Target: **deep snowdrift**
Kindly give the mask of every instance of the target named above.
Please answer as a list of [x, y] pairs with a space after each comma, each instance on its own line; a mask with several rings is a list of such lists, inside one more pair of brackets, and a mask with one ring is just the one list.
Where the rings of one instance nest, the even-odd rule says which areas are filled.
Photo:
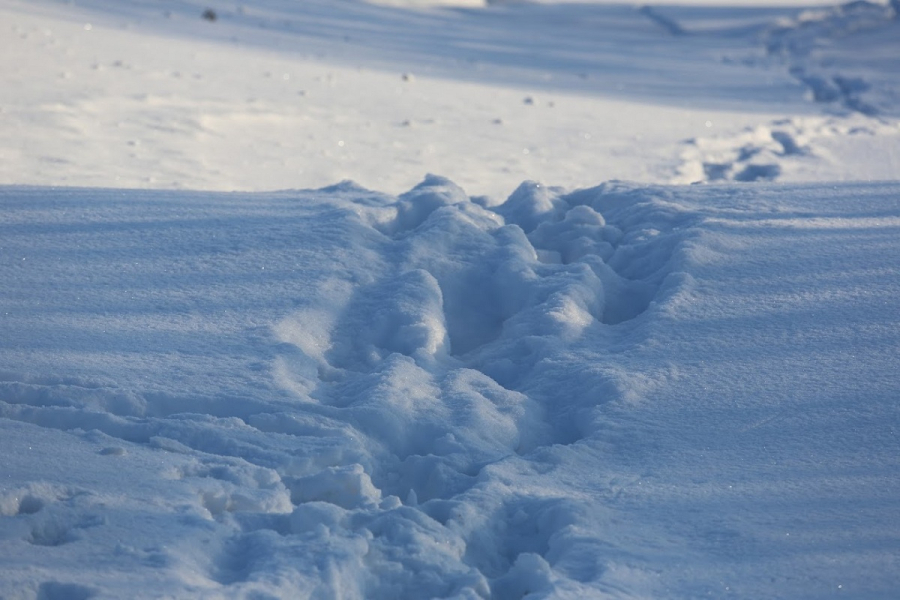
[[316, 191], [228, 194], [7, 187], [0, 189], [0, 278], [0, 427], [4, 462], [0, 512], [0, 581], [6, 598], [173, 597], [456, 598], [585, 597], [888, 597], [895, 588], [900, 527], [897, 518], [897, 349], [900, 345], [900, 185], [647, 187], [613, 183], [571, 194], [525, 182], [503, 205], [491, 206], [439, 177], [431, 177], [396, 199], [346, 183]]

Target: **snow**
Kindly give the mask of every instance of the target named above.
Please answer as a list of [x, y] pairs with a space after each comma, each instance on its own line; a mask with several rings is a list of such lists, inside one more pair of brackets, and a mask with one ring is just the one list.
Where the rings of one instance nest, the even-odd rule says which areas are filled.
[[[251, 4], [212, 3], [220, 17], [213, 23], [199, 17], [206, 4], [195, 2], [124, 3], [95, 0], [74, 5], [6, 0], [0, 6], [5, 30], [0, 49], [5, 86], [0, 93], [0, 124], [11, 133], [0, 142], [0, 182], [12, 184], [259, 191], [326, 186], [345, 179], [396, 195], [412, 187], [429, 171], [448, 177], [472, 193], [502, 200], [524, 180], [544, 181], [572, 189], [614, 179], [661, 183], [686, 183], [743, 173], [748, 153], [760, 152], [753, 162], [778, 165], [778, 178], [785, 181], [895, 179], [897, 160], [896, 23], [889, 8], [847, 11], [831, 18], [801, 19], [796, 9], [663, 7], [643, 12], [627, 5], [499, 5], [481, 9], [400, 10], [345, 1], [289, 3], [259, 0]], [[808, 151], [784, 156], [766, 131], [783, 132]], [[879, 114], [833, 117], [847, 102], [876, 107]], [[837, 77], [865, 88], [844, 98], [833, 79]], [[675, 37], [658, 24], [660, 15], [688, 33]], [[821, 108], [803, 96], [825, 89]], [[857, 159], [861, 145], [870, 159]], [[749, 172], [775, 174], [773, 167]]]
[[900, 58], [896, 2], [812, 7], [756, 2], [751, 6], [527, 2], [147, 2], [2, 0], [0, 49], [0, 281], [0, 598], [887, 598], [898, 582], [900, 263]]

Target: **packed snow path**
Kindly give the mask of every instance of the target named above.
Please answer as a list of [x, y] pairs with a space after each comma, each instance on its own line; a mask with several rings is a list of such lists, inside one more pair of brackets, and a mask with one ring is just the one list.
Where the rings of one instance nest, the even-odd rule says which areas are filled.
[[441, 598], [604, 597], [879, 598], [896, 591], [900, 542], [897, 378], [900, 341], [900, 185], [641, 187], [613, 183], [572, 194], [526, 182], [501, 206], [468, 195], [448, 180], [430, 176], [412, 191], [395, 198], [347, 183], [319, 190], [250, 195], [0, 187], [0, 438], [4, 455], [0, 502], [0, 595], [6, 598], [180, 597]]

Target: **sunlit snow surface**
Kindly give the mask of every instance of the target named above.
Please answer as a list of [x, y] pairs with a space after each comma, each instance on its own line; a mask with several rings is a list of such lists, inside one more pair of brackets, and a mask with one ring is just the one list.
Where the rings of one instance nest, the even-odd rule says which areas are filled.
[[[71, 3], [42, 0], [0, 0], [0, 183], [102, 187], [267, 191], [291, 188], [318, 188], [348, 179], [372, 189], [399, 195], [431, 172], [448, 177], [471, 193], [503, 200], [525, 179], [577, 189], [615, 178], [654, 183], [773, 180], [784, 181], [886, 180], [900, 178], [900, 22], [891, 6], [861, 2], [831, 8], [667, 6], [501, 3], [481, 8], [400, 9], [344, 0], [126, 0], [81, 0]], [[206, 6], [214, 7], [215, 22], [200, 18]]]
[[855, 3], [825, 8], [701, 6], [386, 0], [393, 7], [345, 0], [0, 2], [0, 392], [0, 599], [59, 600], [98, 598], [653, 598], [891, 598], [900, 586], [900, 48], [897, 3]]

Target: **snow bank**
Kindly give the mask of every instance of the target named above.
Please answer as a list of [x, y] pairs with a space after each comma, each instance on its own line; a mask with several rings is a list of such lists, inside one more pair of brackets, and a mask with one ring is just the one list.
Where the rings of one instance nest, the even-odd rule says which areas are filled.
[[500, 206], [468, 195], [451, 181], [433, 176], [396, 198], [346, 183], [319, 190], [254, 195], [2, 187], [0, 326], [0, 447], [6, 459], [0, 490], [0, 589], [5, 597], [294, 597], [403, 598], [636, 597], [889, 595], [896, 585], [896, 426], [897, 345], [900, 189], [895, 185], [646, 188], [614, 182], [576, 193], [525, 182]]

